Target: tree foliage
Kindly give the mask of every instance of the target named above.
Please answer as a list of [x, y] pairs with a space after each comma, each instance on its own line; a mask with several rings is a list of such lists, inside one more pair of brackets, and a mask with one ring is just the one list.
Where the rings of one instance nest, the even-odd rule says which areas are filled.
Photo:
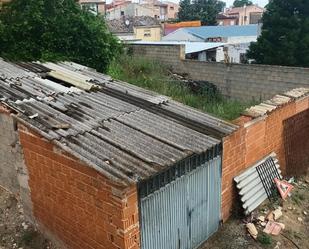
[[248, 0], [235, 0], [233, 4], [233, 7], [242, 7], [246, 5], [247, 6], [253, 5], [252, 1]]
[[202, 24], [205, 25], [214, 25], [218, 22], [216, 22], [216, 18], [219, 12], [222, 11], [225, 6], [225, 3], [221, 1], [217, 0], [193, 0], [192, 2], [189, 0], [181, 0], [180, 3], [180, 9], [178, 15], [179, 20], [182, 21], [186, 21], [201, 20]]
[[309, 67], [309, 0], [271, 0], [267, 6], [266, 12], [264, 14], [262, 19], [263, 23], [262, 32], [256, 43], [252, 43], [249, 50], [248, 57], [255, 60], [256, 63], [265, 64], [285, 65], [290, 66], [302, 66]]
[[21, 60], [25, 61], [42, 60], [70, 60], [95, 68], [100, 71], [105, 71], [111, 61], [121, 50], [121, 43], [108, 32], [103, 19], [81, 9], [75, 0], [13, 0], [8, 4], [4, 5], [0, 12], [0, 56], [10, 60]]

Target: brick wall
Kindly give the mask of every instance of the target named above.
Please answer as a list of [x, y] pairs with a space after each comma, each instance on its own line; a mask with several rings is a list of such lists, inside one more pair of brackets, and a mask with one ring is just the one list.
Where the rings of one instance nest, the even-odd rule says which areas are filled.
[[[222, 195], [222, 214], [223, 220], [226, 220], [231, 214], [236, 195], [236, 191], [233, 178], [238, 175], [244, 170], [263, 158], [273, 152], [277, 154], [282, 171], [284, 175], [290, 165], [286, 165], [286, 159], [284, 134], [284, 121], [309, 108], [309, 96], [299, 100], [291, 102], [288, 104], [279, 108], [266, 116], [255, 119], [248, 118], [243, 116], [234, 122], [241, 126], [236, 132], [224, 139], [223, 144]], [[307, 134], [308, 138], [309, 140], [309, 134]]]
[[275, 94], [299, 87], [309, 86], [309, 68], [301, 68], [278, 66], [260, 65], [231, 64], [202, 62], [194, 60], [185, 60], [185, 50], [184, 45], [144, 45], [137, 44], [130, 45], [133, 55], [157, 60], [172, 68], [174, 72], [187, 75], [194, 80], [203, 80], [208, 81], [214, 84], [221, 90], [223, 94], [232, 98], [236, 99], [249, 101], [253, 99], [257, 100], [270, 98]]
[[49, 142], [22, 126], [19, 126], [19, 134], [24, 153], [25, 163], [29, 172], [29, 183], [33, 208], [33, 212], [39, 227], [53, 240], [57, 240], [58, 244], [64, 243], [67, 248], [78, 249], [129, 249], [138, 248], [139, 241], [138, 214], [137, 197], [136, 186], [127, 189], [117, 186], [93, 169], [85, 165], [76, 159], [68, 155]]

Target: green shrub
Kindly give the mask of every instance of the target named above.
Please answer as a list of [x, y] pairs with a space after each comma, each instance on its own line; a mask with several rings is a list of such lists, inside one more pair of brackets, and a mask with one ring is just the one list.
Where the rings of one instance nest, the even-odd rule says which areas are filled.
[[4, 5], [0, 12], [0, 57], [10, 60], [17, 61], [33, 61], [37, 60], [48, 61], [70, 60], [95, 68], [101, 72], [106, 71], [108, 64], [122, 51], [122, 45], [107, 29], [103, 18], [94, 15], [87, 11], [82, 10], [75, 0], [13, 0], [9, 3]]
[[258, 241], [263, 245], [271, 245], [272, 243], [272, 237], [269, 235], [265, 233], [259, 233], [257, 238], [257, 242]]

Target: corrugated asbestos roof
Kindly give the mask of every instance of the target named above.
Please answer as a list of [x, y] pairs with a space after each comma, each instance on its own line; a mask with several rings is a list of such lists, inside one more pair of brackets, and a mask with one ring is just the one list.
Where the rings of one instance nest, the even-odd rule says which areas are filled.
[[0, 79], [4, 80], [9, 79], [17, 79], [33, 77], [36, 75], [30, 72], [27, 72], [23, 70], [22, 69], [4, 61], [0, 58]]
[[[73, 63], [68, 62], [56, 64], [50, 63], [41, 64], [33, 63], [19, 63], [18, 66], [1, 61], [0, 76], [5, 72], [6, 76], [0, 79], [0, 101], [16, 111], [16, 119], [39, 133], [47, 139], [52, 141], [63, 149], [120, 184], [127, 185], [146, 179], [157, 173], [194, 154], [199, 154], [219, 146], [221, 138], [233, 132], [237, 127], [231, 124], [173, 101], [168, 98], [126, 83], [112, 80], [109, 76], [98, 73], [92, 69]], [[10, 77], [10, 69], [13, 73]]]
[[292, 90], [291, 90], [284, 93], [285, 94], [276, 95], [271, 99], [263, 102], [258, 105], [256, 105], [246, 109], [243, 114], [247, 116], [249, 116], [255, 118], [263, 116], [277, 109], [293, 100], [309, 95], [309, 88], [297, 88]]
[[245, 214], [250, 214], [254, 210], [262, 203], [267, 199], [267, 194], [257, 171], [256, 168], [263, 163], [269, 158], [272, 158], [279, 174], [282, 177], [279, 163], [274, 152], [246, 170], [238, 176], [234, 178], [236, 185], [239, 190], [239, 194], [241, 198], [243, 209], [245, 210]]

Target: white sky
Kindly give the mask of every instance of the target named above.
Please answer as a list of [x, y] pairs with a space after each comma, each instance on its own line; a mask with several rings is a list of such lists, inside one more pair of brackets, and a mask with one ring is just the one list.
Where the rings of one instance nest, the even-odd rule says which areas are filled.
[[[264, 7], [268, 2], [268, 0], [251, 0], [254, 4], [258, 4], [259, 6]], [[225, 2], [226, 2], [226, 7], [230, 7], [233, 4], [234, 0], [221, 0]], [[179, 0], [168, 0], [174, 2], [179, 2]], [[112, 0], [108, 0], [105, 2], [109, 3], [113, 1]], [[133, 0], [133, 2], [138, 2], [138, 0]]]

